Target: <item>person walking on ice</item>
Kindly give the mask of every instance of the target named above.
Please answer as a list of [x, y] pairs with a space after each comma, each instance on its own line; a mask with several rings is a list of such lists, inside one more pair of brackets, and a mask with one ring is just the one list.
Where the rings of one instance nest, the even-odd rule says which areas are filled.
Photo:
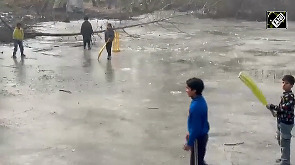
[[13, 32], [13, 36], [14, 46], [13, 56], [11, 57], [16, 58], [16, 53], [19, 46], [20, 49], [22, 59], [24, 57], [25, 57], [23, 44], [24, 36], [24, 32], [21, 26], [21, 23], [17, 23], [17, 24]]
[[114, 31], [110, 22], [109, 24], [108, 22], [107, 27], [107, 28], [105, 32], [105, 36], [106, 48], [108, 55], [107, 59], [110, 60], [111, 60], [111, 53], [112, 47], [112, 43], [114, 39], [115, 33], [114, 35]]
[[92, 33], [93, 35], [93, 29], [91, 23], [87, 20], [89, 19], [88, 16], [85, 16], [84, 19], [84, 21], [81, 27], [81, 31], [80, 33], [82, 34], [83, 38], [83, 43], [84, 49], [86, 49], [86, 45], [88, 45], [88, 48], [90, 51], [91, 47], [91, 43], [90, 45], [91, 37]]
[[206, 151], [206, 148], [208, 140], [209, 125], [208, 118], [208, 109], [206, 101], [202, 94], [202, 93], [204, 89], [204, 84], [202, 80], [198, 78], [191, 78], [186, 81], [187, 86], [186, 87], [186, 92], [188, 96], [192, 99], [189, 110], [189, 114], [187, 124], [188, 130], [188, 134], [186, 135], [186, 139], [187, 143], [184, 145], [183, 149], [187, 151], [191, 151], [190, 165], [207, 165], [204, 159]]

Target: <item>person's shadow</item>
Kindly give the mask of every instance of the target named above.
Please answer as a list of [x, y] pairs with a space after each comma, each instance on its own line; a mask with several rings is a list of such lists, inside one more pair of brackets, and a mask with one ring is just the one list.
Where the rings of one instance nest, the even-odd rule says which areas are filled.
[[14, 58], [13, 60], [15, 65], [15, 69], [16, 69], [15, 71], [17, 79], [17, 80], [20, 84], [24, 84], [26, 79], [26, 71], [25, 62], [25, 58], [23, 57], [21, 57], [21, 59], [18, 63], [18, 60]]
[[91, 61], [91, 51], [84, 51], [83, 60], [83, 65], [82, 65], [85, 70], [86, 73], [90, 73], [91, 71], [92, 62]]
[[107, 82], [113, 82], [114, 78], [114, 69], [113, 71], [111, 60], [107, 60], [106, 69], [105, 73], [105, 77]]

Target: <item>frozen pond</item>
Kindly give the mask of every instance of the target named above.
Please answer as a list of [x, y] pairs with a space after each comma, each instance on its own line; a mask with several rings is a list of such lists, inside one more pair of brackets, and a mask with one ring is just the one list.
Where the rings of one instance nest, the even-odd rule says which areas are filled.
[[[98, 52], [103, 44], [102, 35], [95, 35], [93, 49], [84, 51], [82, 45], [81, 36], [73, 37], [41, 37], [24, 41], [26, 58], [22, 62], [18, 55], [18, 60], [12, 60], [12, 45], [4, 45], [0, 46], [0, 77], [0, 143], [0, 165], [48, 165], [52, 164], [65, 165], [170, 165], [189, 164], [189, 153], [182, 151], [186, 129], [186, 118], [190, 101], [185, 92], [185, 80], [194, 76], [204, 79], [206, 88], [204, 93], [209, 105], [210, 137], [206, 160], [211, 165], [264, 165], [273, 164], [280, 151], [275, 139], [276, 121], [241, 82], [237, 77], [240, 71], [246, 71], [254, 78], [263, 91], [269, 102], [278, 103], [281, 92], [280, 79], [283, 74], [295, 74], [294, 58], [295, 54], [295, 23], [290, 21], [288, 30], [265, 29], [265, 22], [248, 22], [239, 20], [223, 20], [199, 19], [189, 16], [175, 18], [163, 23], [125, 29], [128, 34], [121, 32], [121, 52], [113, 55], [112, 61], [106, 61], [106, 52], [102, 55], [101, 60], [97, 61]], [[45, 32], [79, 32], [81, 21], [67, 23], [57, 23], [51, 22], [40, 24], [37, 30]], [[111, 21], [116, 27], [144, 21], [140, 20], [119, 22]], [[93, 20], [92, 24], [97, 31], [107, 20]], [[241, 143], [245, 143], [237, 146], [225, 146], [224, 143]], [[292, 144], [292, 162], [295, 162], [295, 149]], [[142, 16], [146, 21], [153, 18]], [[71, 91], [70, 94], [59, 90]]]

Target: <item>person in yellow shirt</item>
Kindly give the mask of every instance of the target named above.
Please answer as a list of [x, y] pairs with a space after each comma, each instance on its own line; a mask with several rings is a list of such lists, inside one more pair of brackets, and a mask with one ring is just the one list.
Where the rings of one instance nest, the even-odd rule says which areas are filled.
[[21, 27], [21, 23], [17, 23], [17, 25], [15, 29], [14, 28], [13, 37], [14, 45], [13, 58], [16, 58], [16, 54], [18, 47], [19, 46], [21, 53], [21, 57], [25, 57], [24, 52], [23, 44], [24, 36], [24, 32], [22, 28]]

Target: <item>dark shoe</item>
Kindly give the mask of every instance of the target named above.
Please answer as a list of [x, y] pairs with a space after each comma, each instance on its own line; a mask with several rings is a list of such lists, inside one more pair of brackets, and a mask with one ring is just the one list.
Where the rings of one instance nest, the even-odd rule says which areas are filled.
[[86, 49], [86, 47], [83, 48]]
[[281, 159], [276, 159], [276, 163], [280, 163], [281, 161]]
[[199, 165], [208, 165], [204, 160], [204, 162]]
[[91, 47], [88, 47], [88, 50], [91, 50]]
[[23, 58], [27, 56], [24, 54], [22, 54], [21, 57], [23, 57]]
[[107, 56], [107, 60], [111, 60], [111, 59], [110, 55], [108, 58]]
[[15, 59], [17, 58], [16, 55], [13, 55], [12, 58]]

